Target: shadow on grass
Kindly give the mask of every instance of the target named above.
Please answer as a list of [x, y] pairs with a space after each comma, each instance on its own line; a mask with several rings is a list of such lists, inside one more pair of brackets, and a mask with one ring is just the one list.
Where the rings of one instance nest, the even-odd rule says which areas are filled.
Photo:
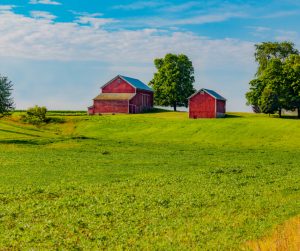
[[46, 123], [50, 124], [48, 123], [59, 124], [65, 123], [65, 119], [60, 117], [47, 117], [46, 122]]
[[18, 134], [28, 136], [35, 137], [39, 137], [41, 136], [37, 135], [21, 132], [15, 131], [4, 129], [0, 129], [0, 132], [4, 132], [9, 133]]
[[159, 108], [153, 108], [153, 109], [143, 112], [146, 113], [167, 113], [174, 112], [172, 110], [168, 110]]
[[44, 141], [43, 144], [41, 144], [41, 142], [36, 141], [32, 140], [27, 140], [21, 139], [23, 140], [19, 140], [13, 139], [15, 140], [0, 140], [0, 144], [4, 144], [11, 145], [9, 144], [25, 145], [41, 145], [46, 144], [45, 143]]
[[241, 115], [227, 114], [226, 114], [225, 118], [241, 118], [242, 116]]

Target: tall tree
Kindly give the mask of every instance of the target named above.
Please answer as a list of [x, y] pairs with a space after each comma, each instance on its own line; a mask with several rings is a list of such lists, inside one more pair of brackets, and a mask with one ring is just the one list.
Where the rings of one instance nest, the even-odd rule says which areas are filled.
[[[261, 95], [261, 101], [267, 100], [270, 106], [274, 109], [278, 111], [279, 117], [281, 117], [281, 113], [282, 109], [286, 107], [286, 86], [287, 78], [284, 71], [284, 63], [279, 59], [271, 59], [263, 73], [260, 78], [261, 82], [265, 84], [264, 90]], [[261, 102], [260, 105], [261, 106], [264, 102]], [[268, 111], [264, 113], [269, 113]], [[270, 103], [273, 102], [273, 104]]]
[[12, 88], [13, 86], [11, 81], [9, 81], [7, 77], [4, 77], [0, 76], [0, 116], [6, 115], [6, 114], [14, 108], [14, 104], [12, 96], [11, 98], [12, 92]]
[[180, 54], [179, 55], [173, 54], [168, 54], [163, 58], [154, 59], [154, 63], [157, 70], [157, 73], [154, 74], [154, 78], [150, 81], [149, 85], [152, 86], [155, 92], [154, 97], [155, 104], [165, 106], [172, 106], [176, 112], [177, 106], [188, 106], [188, 97], [194, 93], [195, 89], [193, 88], [194, 78], [194, 69], [192, 63], [186, 55]]
[[294, 48], [294, 44], [290, 42], [266, 42], [255, 45], [256, 49], [255, 54], [255, 59], [258, 63], [258, 67], [256, 75], [256, 79], [250, 81], [250, 90], [246, 93], [247, 103], [256, 109], [253, 110], [261, 111], [267, 113], [276, 108], [280, 117], [282, 109], [288, 109], [295, 110], [298, 106], [298, 80], [297, 65], [299, 54], [298, 50]]
[[256, 50], [254, 56], [255, 54], [255, 59], [256, 61], [259, 65], [257, 71], [256, 76], [260, 76], [267, 67], [268, 63], [273, 59], [278, 59], [282, 61], [282, 62], [286, 60], [291, 54], [299, 54], [298, 50], [294, 48], [294, 43], [285, 41], [286, 42], [264, 42], [260, 44], [256, 44], [255, 46]]
[[285, 84], [286, 99], [287, 101], [285, 105], [285, 108], [291, 110], [296, 110], [297, 108], [298, 114], [298, 118], [300, 118], [300, 55], [291, 55], [286, 61], [284, 65], [284, 69], [286, 77], [286, 86]]
[[277, 94], [268, 86], [263, 90], [260, 100], [260, 108], [263, 113], [270, 114], [274, 114], [277, 110], [279, 105], [278, 98]]

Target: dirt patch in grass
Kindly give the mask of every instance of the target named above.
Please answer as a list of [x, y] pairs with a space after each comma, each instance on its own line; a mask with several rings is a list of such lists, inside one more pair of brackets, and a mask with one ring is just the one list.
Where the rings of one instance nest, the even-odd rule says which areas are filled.
[[247, 242], [247, 247], [253, 250], [258, 251], [300, 251], [300, 215], [286, 222], [278, 227], [273, 231], [271, 235], [265, 237], [259, 240]]

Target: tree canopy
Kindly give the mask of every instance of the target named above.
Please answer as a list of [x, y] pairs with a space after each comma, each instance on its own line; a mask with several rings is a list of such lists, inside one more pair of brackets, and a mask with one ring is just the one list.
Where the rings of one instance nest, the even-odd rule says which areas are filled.
[[298, 50], [294, 48], [294, 44], [289, 42], [275, 43], [269, 42], [256, 45], [255, 59], [258, 63], [258, 69], [256, 74], [256, 78], [250, 81], [250, 90], [246, 94], [247, 104], [252, 106], [256, 112], [257, 111], [271, 114], [278, 112], [280, 118], [282, 109], [291, 110], [298, 109], [298, 115], [300, 118], [300, 58]]
[[179, 55], [173, 54], [168, 54], [163, 58], [158, 58], [153, 61], [158, 72], [154, 74], [154, 78], [150, 81], [149, 85], [152, 86], [155, 92], [154, 95], [154, 100], [155, 104], [165, 106], [172, 106], [176, 112], [177, 106], [188, 106], [188, 97], [194, 93], [195, 91], [193, 84], [195, 80], [194, 77], [194, 69], [192, 63], [186, 55], [180, 54]]
[[13, 85], [11, 81], [9, 81], [7, 77], [4, 77], [0, 76], [0, 116], [6, 115], [6, 114], [14, 108], [14, 104], [12, 96], [11, 98], [12, 93], [12, 89]]
[[259, 64], [256, 75], [260, 76], [267, 67], [268, 63], [273, 59], [278, 59], [282, 61], [285, 61], [289, 56], [290, 55], [299, 53], [297, 49], [294, 48], [294, 43], [290, 42], [263, 42], [263, 43], [255, 45], [256, 50], [254, 55], [255, 57], [256, 62]]

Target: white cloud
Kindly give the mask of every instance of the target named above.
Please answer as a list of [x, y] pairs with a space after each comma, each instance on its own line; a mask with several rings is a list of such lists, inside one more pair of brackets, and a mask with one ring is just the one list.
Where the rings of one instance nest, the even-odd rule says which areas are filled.
[[51, 13], [43, 11], [31, 11], [30, 13], [32, 17], [38, 19], [53, 20], [57, 18], [56, 16], [51, 14]]
[[13, 8], [17, 7], [14, 5], [0, 5], [0, 14], [7, 12], [9, 12], [13, 10]]
[[140, 1], [125, 5], [118, 5], [113, 7], [114, 9], [131, 10], [139, 10], [147, 8], [154, 8], [164, 6], [166, 3], [163, 1]]
[[299, 15], [300, 13], [300, 11], [298, 10], [291, 10], [289, 11], [280, 11], [269, 14], [262, 17], [263, 18], [269, 19], [276, 18], [286, 17], [290, 16]]
[[94, 17], [89, 15], [87, 16], [80, 16], [74, 21], [77, 22], [79, 24], [86, 24], [90, 25], [95, 28], [97, 29], [107, 24], [115, 23], [119, 21], [116, 20], [111, 18], [104, 18]]
[[[81, 16], [73, 22], [46, 22], [56, 17], [47, 12], [32, 12], [33, 18], [9, 12], [0, 15], [0, 33], [7, 35], [0, 37], [0, 56], [8, 56], [39, 59], [68, 60], [97, 60], [111, 62], [123, 61], [124, 62], [152, 62], [153, 58], [158, 56], [162, 56], [167, 52], [183, 52], [192, 55], [196, 55], [203, 60], [210, 60], [209, 58], [215, 57], [212, 63], [231, 60], [239, 64], [252, 51], [252, 43], [228, 39], [212, 40], [196, 35], [192, 33], [175, 31], [167, 32], [156, 29], [124, 30], [114, 30], [110, 31], [101, 27], [105, 24], [117, 21], [112, 19], [98, 18], [86, 16]], [[87, 24], [83, 26], [80, 24]]]
[[199, 6], [199, 2], [193, 1], [189, 2], [187, 2], [182, 4], [176, 5], [172, 5], [161, 9], [164, 11], [169, 12], [179, 12], [188, 10], [197, 6]]
[[63, 5], [59, 2], [50, 0], [30, 0], [29, 4], [38, 4], [53, 5]]

